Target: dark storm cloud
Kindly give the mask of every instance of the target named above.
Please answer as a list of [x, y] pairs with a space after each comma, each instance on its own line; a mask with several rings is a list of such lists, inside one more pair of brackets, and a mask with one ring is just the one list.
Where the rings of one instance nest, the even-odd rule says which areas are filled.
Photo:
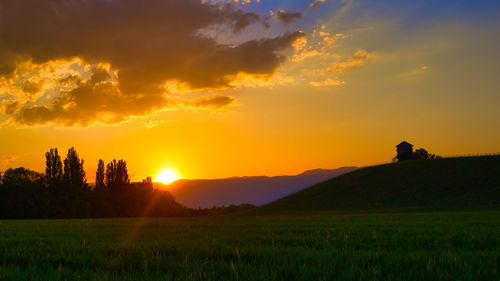
[[[78, 58], [87, 65], [94, 65], [87, 73], [92, 78], [84, 79], [71, 73], [57, 80], [61, 85], [73, 85], [46, 104], [28, 103], [19, 99], [2, 100], [3, 112], [11, 116], [18, 124], [35, 125], [54, 123], [66, 126], [80, 125], [85, 126], [97, 121], [112, 123], [123, 121], [134, 115], [138, 116], [179, 104], [165, 97], [165, 81], [177, 81], [192, 89], [214, 89], [230, 87], [231, 79], [241, 73], [253, 75], [272, 75], [284, 59], [280, 52], [290, 47], [296, 40], [305, 36], [302, 32], [290, 32], [274, 38], [256, 38], [235, 46], [223, 44], [201, 33], [203, 29], [213, 26], [225, 26], [228, 32], [239, 32], [251, 24], [259, 23], [267, 24], [258, 14], [245, 12], [235, 5], [220, 3], [203, 3], [198, 0], [71, 0], [18, 0], [0, 2], [0, 78], [13, 79], [23, 70], [18, 69], [19, 64], [29, 62], [35, 65], [48, 64]], [[214, 106], [231, 104], [232, 97], [222, 101], [219, 95], [199, 103], [200, 107], [210, 107], [207, 103], [214, 102]], [[25, 82], [22, 87], [26, 93], [37, 92], [45, 81]], [[108, 70], [97, 65], [109, 64]]]
[[288, 12], [281, 9], [276, 12], [276, 16], [280, 22], [284, 25], [287, 25], [295, 21], [303, 19], [302, 18], [302, 13], [298, 12]]

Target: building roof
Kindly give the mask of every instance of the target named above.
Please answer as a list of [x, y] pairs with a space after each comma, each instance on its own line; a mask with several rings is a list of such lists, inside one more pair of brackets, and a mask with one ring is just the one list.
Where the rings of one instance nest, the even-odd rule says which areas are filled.
[[405, 146], [408, 146], [413, 147], [413, 145], [405, 141], [402, 142], [395, 147]]

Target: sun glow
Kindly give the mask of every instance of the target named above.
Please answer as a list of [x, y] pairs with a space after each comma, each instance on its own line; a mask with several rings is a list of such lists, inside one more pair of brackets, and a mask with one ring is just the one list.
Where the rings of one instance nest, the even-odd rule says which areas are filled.
[[164, 184], [169, 184], [176, 180], [180, 179], [181, 178], [177, 172], [171, 169], [164, 169], [158, 173], [155, 179], [156, 182], [160, 182]]

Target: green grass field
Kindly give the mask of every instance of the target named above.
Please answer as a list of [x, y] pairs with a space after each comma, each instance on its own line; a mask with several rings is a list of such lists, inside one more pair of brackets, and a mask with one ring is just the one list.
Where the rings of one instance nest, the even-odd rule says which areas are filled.
[[500, 211], [470, 211], [466, 212], [451, 212], [355, 214], [313, 213], [299, 215], [269, 216], [243, 216], [149, 219], [44, 220], [0, 221], [0, 280], [500, 280]]
[[46, 220], [3, 220], [0, 225], [0, 281], [11, 280], [343, 280], [500, 280], [500, 156], [488, 156], [404, 162], [365, 168], [338, 177], [296, 193], [243, 215], [189, 218]]

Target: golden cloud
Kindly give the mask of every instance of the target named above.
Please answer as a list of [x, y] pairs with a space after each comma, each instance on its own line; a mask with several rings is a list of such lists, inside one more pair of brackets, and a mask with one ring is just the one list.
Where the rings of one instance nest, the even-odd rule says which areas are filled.
[[362, 50], [355, 51], [357, 52], [351, 57], [346, 60], [339, 62], [334, 63], [331, 67], [328, 68], [328, 72], [329, 71], [341, 72], [347, 69], [359, 67], [362, 67], [367, 59], [374, 57], [374, 54], [369, 53], [365, 50], [360, 49]]
[[311, 4], [310, 2], [309, 8], [313, 9], [317, 7], [321, 4], [327, 1], [325, 0], [314, 0]]
[[322, 44], [321, 44], [323, 49], [328, 47], [332, 45], [339, 39], [343, 39], [347, 37], [347, 36], [341, 33], [333, 34], [333, 35], [327, 32], [321, 31], [320, 30], [320, 35], [323, 39]]
[[335, 79], [326, 79], [322, 81], [313, 81], [309, 83], [311, 86], [316, 87], [333, 86], [338, 86], [346, 83], [343, 81]]
[[308, 58], [319, 56], [325, 61], [331, 58], [337, 56], [332, 53], [332, 48], [335, 42], [340, 39], [344, 39], [348, 37], [348, 36], [342, 33], [331, 33], [326, 31], [326, 25], [322, 24], [320, 27], [315, 26], [314, 28], [309, 41], [306, 37], [297, 41], [294, 47], [296, 51], [292, 58], [292, 61], [297, 62], [302, 61]]
[[253, 12], [246, 12], [233, 3], [192, 0], [175, 1], [171, 0], [158, 1], [154, 0], [129, 1], [123, 0], [104, 1], [100, 0], [51, 1], [23, 0], [1, 2], [0, 7], [0, 100], [3, 114], [9, 115], [12, 121], [20, 125], [31, 126], [48, 124], [88, 126], [96, 122], [111, 123], [123, 122], [132, 116], [142, 116], [169, 107], [185, 106], [215, 109], [230, 105], [234, 99], [230, 97], [218, 97], [188, 102], [170, 98], [167, 92], [175, 89], [164, 86], [173, 80], [187, 90], [220, 89], [231, 87], [240, 73], [255, 77], [272, 76], [287, 57], [284, 52], [305, 36], [301, 31], [289, 32], [273, 38], [254, 38], [235, 46], [222, 43], [202, 32], [213, 26], [225, 27], [226, 32], [237, 33], [250, 25], [260, 23], [266, 25], [264, 18]]
[[311, 47], [309, 47], [301, 52], [294, 55], [292, 59], [293, 61], [298, 62], [296, 61], [301, 61], [305, 59], [319, 55], [320, 53], [319, 51]]

